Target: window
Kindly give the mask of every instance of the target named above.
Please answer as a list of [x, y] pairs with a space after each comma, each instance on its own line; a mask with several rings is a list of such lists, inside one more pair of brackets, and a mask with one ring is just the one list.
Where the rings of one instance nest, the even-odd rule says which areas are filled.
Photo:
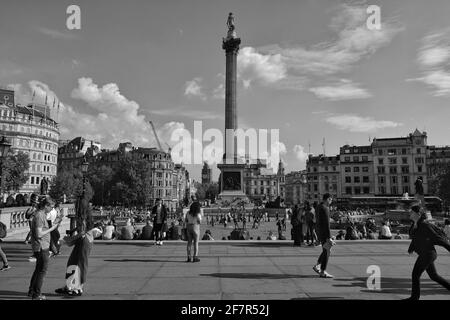
[[395, 166], [391, 166], [393, 167], [389, 167], [389, 170], [390, 174], [396, 174], [397, 172], [397, 167]]
[[418, 164], [423, 164], [424, 162], [424, 158], [420, 157], [416, 158], [415, 159], [415, 163]]
[[347, 176], [345, 178], [345, 183], [351, 183], [351, 177]]
[[398, 177], [394, 176], [389, 177], [391, 178], [391, 183], [393, 184], [397, 184], [397, 178]]
[[397, 164], [397, 159], [395, 158], [389, 158], [388, 161], [389, 159], [389, 164], [393, 165], [391, 164]]
[[392, 186], [391, 189], [391, 194], [395, 194], [396, 196], [397, 192], [397, 186]]
[[36, 177], [36, 184], [40, 184], [39, 183], [40, 178], [38, 177]]
[[385, 177], [384, 176], [380, 176], [378, 177], [378, 181], [380, 184], [384, 184], [385, 182]]
[[406, 155], [407, 153], [407, 149], [406, 148], [402, 148], [402, 155]]
[[354, 177], [354, 183], [360, 183], [360, 177]]
[[378, 155], [383, 155], [383, 149], [378, 149]]
[[344, 158], [345, 162], [350, 162], [350, 158], [351, 157], [347, 156]]
[[422, 172], [422, 167], [420, 164], [418, 167], [418, 172]]
[[359, 156], [354, 156], [353, 159], [354, 162], [359, 162]]
[[369, 176], [363, 176], [363, 183], [369, 183]]
[[384, 174], [385, 172], [385, 167], [377, 167], [378, 173], [379, 174]]
[[318, 190], [318, 185], [316, 184], [314, 184], [314, 192], [317, 192]]
[[356, 172], [360, 172], [359, 168], [360, 169], [361, 168], [357, 167], [352, 168], [355, 169], [352, 171]]
[[32, 175], [31, 180], [31, 184], [34, 184], [35, 179]]
[[369, 194], [370, 192], [370, 188], [368, 187], [364, 187], [363, 190], [364, 195], [365, 194]]
[[346, 194], [352, 194], [352, 188], [351, 187], [347, 187], [345, 188], [346, 192], [345, 190]]
[[402, 182], [405, 183], [409, 183], [409, 176], [402, 176]]
[[354, 189], [354, 193], [357, 194], [361, 194], [361, 188], [359, 187], [355, 187]]
[[403, 193], [409, 193], [409, 187], [407, 186], [403, 186]]
[[362, 161], [364, 162], [368, 162], [368, 156], [362, 156]]
[[421, 154], [421, 148], [417, 148], [416, 152], [417, 150], [417, 154]]
[[325, 169], [325, 171], [328, 171], [328, 166], [326, 166]]
[[379, 193], [382, 194], [386, 194], [386, 190], [384, 186], [381, 186], [377, 189], [379, 189]]
[[336, 171], [336, 166], [333, 166], [333, 171]]
[[401, 167], [402, 173], [409, 173], [409, 166], [403, 166]]
[[362, 167], [362, 172], [369, 172], [369, 167]]
[[383, 165], [384, 163], [384, 159], [382, 158], [378, 158], [378, 163], [379, 165]]
[[313, 170], [315, 172], [317, 172], [317, 167], [314, 167]]
[[351, 172], [351, 167], [345, 167], [345, 172]]

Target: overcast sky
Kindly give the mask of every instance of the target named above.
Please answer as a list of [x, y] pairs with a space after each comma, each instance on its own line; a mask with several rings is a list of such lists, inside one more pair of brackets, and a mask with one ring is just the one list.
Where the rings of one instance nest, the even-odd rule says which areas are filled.
[[[170, 144], [170, 134], [176, 127], [192, 130], [194, 120], [203, 120], [203, 128], [224, 128], [224, 103], [223, 94], [225, 58], [221, 45], [227, 31], [226, 20], [229, 12], [234, 12], [237, 35], [242, 39], [238, 60], [238, 123], [245, 128], [280, 129], [281, 155], [288, 171], [304, 169], [307, 153], [321, 154], [323, 138], [327, 154], [336, 154], [343, 144], [369, 144], [369, 138], [405, 136], [416, 128], [428, 131], [428, 144], [450, 145], [450, 24], [448, 19], [450, 4], [448, 0], [417, 0], [373, 1], [369, 4], [381, 6], [381, 30], [369, 30], [366, 25], [368, 4], [362, 1], [313, 0], [153, 1], [136, 0], [122, 1], [31, 1], [17, 0], [3, 3], [0, 12], [0, 85], [16, 88], [18, 102], [27, 102], [35, 91], [37, 100], [43, 102], [47, 94], [52, 104], [54, 97], [63, 104], [58, 116], [63, 140], [80, 136], [99, 140], [106, 148], [114, 148], [122, 141], [130, 141], [139, 146], [156, 146], [147, 120], [154, 121], [162, 140]], [[81, 7], [81, 30], [67, 30], [66, 25], [66, 9], [72, 3]], [[193, 177], [199, 179], [200, 166], [190, 170]]]

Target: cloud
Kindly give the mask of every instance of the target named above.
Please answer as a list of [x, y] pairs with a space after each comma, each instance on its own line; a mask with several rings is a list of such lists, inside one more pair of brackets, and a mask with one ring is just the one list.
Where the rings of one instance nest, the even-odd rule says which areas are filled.
[[240, 52], [237, 59], [238, 67], [238, 76], [243, 80], [246, 87], [248, 88], [251, 82], [256, 81], [265, 84], [274, 83], [286, 77], [286, 67], [282, 61], [282, 58], [280, 54], [269, 54], [265, 55], [257, 52], [253, 47], [244, 47]]
[[[241, 78], [246, 81], [246, 88], [251, 83], [255, 82], [278, 89], [305, 90], [308, 86], [320, 94], [324, 95], [321, 89], [323, 81], [329, 82], [332, 76], [336, 78], [339, 73], [349, 73], [355, 65], [361, 61], [368, 58], [381, 48], [390, 44], [392, 40], [404, 28], [392, 19], [384, 18], [381, 30], [369, 30], [366, 25], [367, 15], [366, 10], [368, 6], [364, 4], [356, 5], [342, 4], [337, 7], [335, 16], [332, 20], [330, 27], [335, 36], [333, 40], [319, 43], [307, 48], [297, 45], [286, 46], [282, 47], [277, 44], [268, 45], [256, 48], [246, 47], [242, 49], [238, 58], [238, 68]], [[350, 92], [350, 88], [343, 87], [336, 94], [344, 98], [366, 97], [370, 94], [366, 90], [360, 89]]]
[[346, 100], [357, 99], [361, 99], [368, 98], [372, 96], [366, 89], [360, 88], [358, 86], [359, 84], [354, 83], [348, 80], [343, 80], [343, 78], [340, 82], [332, 86], [325, 86], [312, 88], [308, 89], [315, 94], [319, 98], [332, 101]]
[[433, 96], [450, 96], [450, 28], [433, 32], [426, 36], [422, 40], [422, 46], [419, 50], [417, 60], [422, 73], [422, 77], [411, 79], [407, 79], [407, 81], [415, 81], [424, 83], [433, 90], [432, 93]]
[[73, 40], [78, 38], [80, 37], [76, 34], [69, 32], [63, 32], [56, 30], [44, 27], [40, 27], [39, 29], [38, 27], [38, 32], [39, 32], [54, 39], [65, 40]]
[[197, 77], [185, 83], [185, 90], [184, 95], [190, 97], [197, 97], [203, 100], [207, 100], [205, 95], [202, 91], [202, 87], [201, 82], [202, 82], [202, 78]]
[[305, 151], [304, 147], [300, 145], [295, 145], [293, 149], [293, 153], [294, 152], [296, 157], [300, 162], [305, 163], [308, 158], [308, 153], [306, 152]]
[[213, 91], [213, 98], [215, 99], [224, 100], [225, 98], [225, 88], [224, 84], [219, 84]]
[[336, 126], [339, 130], [347, 130], [351, 132], [370, 132], [375, 131], [380, 129], [393, 128], [404, 125], [402, 123], [398, 123], [391, 121], [378, 121], [373, 119], [369, 117], [363, 117], [355, 115], [349, 114], [343, 115], [336, 115], [330, 116], [324, 120], [331, 124]]

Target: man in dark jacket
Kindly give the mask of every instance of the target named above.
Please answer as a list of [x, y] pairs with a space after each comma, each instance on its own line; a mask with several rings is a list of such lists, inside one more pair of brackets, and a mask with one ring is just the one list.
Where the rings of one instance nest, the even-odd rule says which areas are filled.
[[412, 295], [406, 300], [418, 300], [420, 297], [420, 278], [423, 272], [427, 270], [430, 279], [440, 284], [450, 291], [450, 283], [442, 277], [438, 275], [434, 262], [437, 258], [437, 254], [434, 245], [439, 245], [450, 251], [450, 244], [447, 238], [439, 234], [435, 229], [436, 227], [425, 221], [426, 218], [425, 213], [421, 212], [421, 209], [419, 205], [412, 206], [412, 211], [410, 218], [414, 223], [411, 228], [410, 235], [412, 240], [408, 250], [409, 255], [415, 252], [419, 255], [414, 266], [412, 274]]
[[165, 206], [161, 203], [161, 199], [157, 198], [156, 203], [152, 210], [152, 215], [154, 220], [153, 225], [155, 236], [155, 244], [158, 245], [163, 245], [162, 236], [163, 231], [163, 227], [166, 223], [167, 219], [167, 210]]
[[333, 278], [333, 276], [325, 271], [328, 263], [332, 244], [333, 246], [335, 242], [331, 239], [330, 224], [330, 211], [329, 207], [332, 201], [332, 197], [329, 193], [325, 193], [323, 197], [323, 202], [317, 206], [317, 214], [316, 216], [318, 233], [317, 236], [322, 245], [322, 252], [318, 259], [317, 265], [313, 266], [313, 270], [317, 273], [323, 278]]

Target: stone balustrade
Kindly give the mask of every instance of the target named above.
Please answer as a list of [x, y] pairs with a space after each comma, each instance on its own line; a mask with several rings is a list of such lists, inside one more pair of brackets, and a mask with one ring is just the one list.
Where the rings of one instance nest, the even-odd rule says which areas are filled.
[[[25, 207], [20, 207], [0, 208], [0, 221], [4, 223], [7, 227], [7, 233], [14, 232], [14, 233], [19, 232], [28, 231], [28, 222], [25, 216], [25, 214], [29, 206]], [[69, 218], [75, 215], [75, 209], [73, 204], [63, 204], [60, 206], [63, 211], [65, 216], [69, 217]]]

